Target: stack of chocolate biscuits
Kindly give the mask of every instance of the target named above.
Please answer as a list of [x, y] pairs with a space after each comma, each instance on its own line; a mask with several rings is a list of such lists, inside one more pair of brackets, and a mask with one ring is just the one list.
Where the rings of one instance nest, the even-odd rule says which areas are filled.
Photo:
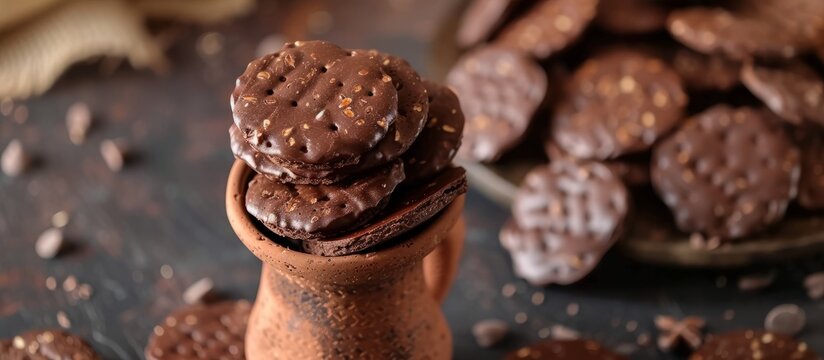
[[794, 202], [807, 211], [824, 210], [824, 50], [824, 2], [817, 0], [670, 0], [472, 0], [466, 10], [456, 35], [457, 45], [467, 49], [448, 74], [447, 81], [461, 99], [466, 118], [465, 143], [458, 156], [468, 160], [490, 163], [531, 156], [550, 163], [536, 167], [525, 179], [513, 205], [513, 217], [501, 232], [501, 242], [511, 253], [516, 273], [535, 284], [571, 283], [584, 277], [619, 236], [629, 212], [629, 193], [652, 193], [671, 210], [674, 225], [703, 244], [721, 245], [735, 241], [745, 241], [784, 219], [787, 207]]
[[456, 94], [444, 86], [421, 79], [417, 72], [403, 59], [373, 50], [348, 50], [324, 41], [286, 43], [281, 50], [252, 61], [238, 80], [231, 97], [234, 122], [230, 129], [232, 151], [258, 173], [249, 182], [246, 200], [247, 211], [286, 243], [309, 253], [326, 256], [337, 256], [360, 252], [398, 236], [431, 218], [467, 189], [464, 170], [451, 165], [452, 159], [461, 143], [464, 119]]

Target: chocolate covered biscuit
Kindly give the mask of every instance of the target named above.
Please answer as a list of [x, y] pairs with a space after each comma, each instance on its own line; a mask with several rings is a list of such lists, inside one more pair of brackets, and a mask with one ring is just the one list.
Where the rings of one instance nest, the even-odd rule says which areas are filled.
[[821, 358], [813, 352], [806, 343], [795, 340], [787, 336], [759, 330], [741, 330], [713, 336], [700, 348], [690, 356], [689, 360], [744, 360], [751, 359], [774, 360], [817, 360]]
[[673, 213], [677, 224], [681, 230], [724, 239], [736, 239], [753, 234], [782, 219], [789, 201], [796, 195], [800, 169], [799, 152], [784, 131], [778, 119], [768, 111], [744, 107], [735, 109], [725, 105], [718, 105], [691, 118], [671, 136], [655, 147], [652, 160], [652, 180], [657, 192]]
[[728, 59], [720, 54], [708, 55], [699, 53], [685, 49], [679, 49], [674, 54], [672, 60], [672, 67], [681, 77], [688, 88], [699, 91], [704, 90], [727, 91], [740, 84], [740, 73], [741, 65], [737, 62]]
[[496, 44], [517, 49], [529, 53], [540, 59], [544, 59], [564, 49], [579, 38], [589, 25], [595, 16], [599, 0], [543, 0], [535, 4], [524, 14], [506, 26], [494, 40]]
[[81, 338], [61, 330], [48, 329], [46, 330], [34, 330], [16, 336], [10, 340], [0, 341], [0, 359], [9, 360], [38, 360], [42, 359], [73, 360], [96, 360], [100, 358], [90, 346]]
[[647, 150], [661, 137], [665, 135], [681, 121], [687, 100], [680, 78], [661, 60], [630, 51], [617, 50], [609, 52], [587, 61], [577, 70], [568, 86], [566, 97], [557, 110], [550, 128], [552, 139], [563, 151], [577, 158], [604, 160]]
[[806, 121], [824, 127], [824, 82], [814, 70], [800, 62], [795, 62], [776, 66], [768, 66], [749, 63], [744, 66], [741, 71], [741, 79], [745, 86], [769, 108], [783, 119], [798, 126]]
[[250, 181], [246, 196], [246, 210], [279, 236], [302, 240], [335, 236], [352, 229], [367, 222], [385, 206], [396, 186], [404, 180], [403, 164], [397, 160], [395, 163], [364, 175], [331, 185], [301, 185], [285, 183], [258, 175]]
[[547, 76], [537, 63], [526, 55], [514, 50], [492, 46], [487, 46], [472, 51], [464, 55], [448, 73], [447, 82], [461, 100], [461, 104], [466, 120], [464, 143], [459, 152], [459, 156], [466, 159], [481, 161], [494, 161], [506, 151], [515, 146], [523, 137], [535, 112], [543, 101], [547, 90]]
[[177, 310], [165, 318], [163, 322], [154, 327], [145, 350], [145, 356], [147, 360], [175, 359], [180, 360], [213, 359], [245, 359], [245, 335], [251, 304], [244, 300], [238, 300], [206, 305], [202, 304], [187, 306]]
[[665, 28], [666, 21], [668, 13], [668, 9], [658, 0], [599, 0], [597, 15], [594, 22], [606, 30], [616, 33], [623, 34], [640, 34], [654, 32]]
[[507, 360], [518, 360], [522, 359], [527, 360], [620, 360], [625, 358], [607, 349], [602, 345], [592, 340], [547, 340], [524, 347], [509, 353], [505, 358]]
[[489, 38], [496, 29], [501, 25], [507, 17], [523, 0], [474, 0], [469, 3], [461, 18], [460, 24], [456, 32], [456, 43], [461, 47], [470, 47]]

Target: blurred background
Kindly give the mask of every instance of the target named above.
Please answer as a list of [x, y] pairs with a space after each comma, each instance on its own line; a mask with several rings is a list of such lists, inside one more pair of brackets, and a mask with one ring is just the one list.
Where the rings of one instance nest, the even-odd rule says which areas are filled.
[[[33, 328], [62, 327], [87, 339], [105, 359], [141, 359], [150, 330], [169, 312], [183, 304], [182, 291], [201, 278], [211, 278], [222, 297], [253, 299], [258, 282], [259, 263], [235, 237], [226, 220], [223, 201], [225, 182], [232, 160], [227, 133], [231, 120], [228, 97], [235, 80], [252, 58], [276, 50], [287, 40], [326, 39], [348, 48], [376, 48], [405, 58], [425, 77], [441, 81], [460, 51], [452, 40], [465, 0], [256, 1], [252, 0], [36, 0], [32, 1], [0, 0], [0, 149], [15, 148], [3, 161], [4, 175], [0, 175], [0, 340]], [[708, 332], [763, 327], [765, 314], [777, 304], [794, 303], [806, 309], [807, 325], [799, 337], [824, 354], [824, 303], [809, 299], [801, 285], [806, 274], [824, 269], [821, 255], [730, 269], [687, 269], [647, 265], [612, 252], [586, 280], [570, 286], [533, 287], [513, 275], [509, 256], [498, 243], [498, 232], [510, 211], [473, 187], [465, 210], [469, 231], [459, 278], [444, 307], [455, 338], [455, 359], [494, 359], [515, 348], [552, 335], [559, 325], [637, 359], [683, 359], [688, 350], [662, 351], [654, 344], [658, 332], [652, 320], [658, 315], [706, 317]], [[487, 350], [478, 346], [471, 332], [472, 324], [492, 317], [510, 323], [510, 334], [501, 345]], [[36, 249], [35, 243], [49, 228], [60, 228], [65, 242], [57, 257], [44, 260], [49, 249]], [[775, 272], [775, 282], [757, 293], [742, 291], [735, 285], [742, 275]]]

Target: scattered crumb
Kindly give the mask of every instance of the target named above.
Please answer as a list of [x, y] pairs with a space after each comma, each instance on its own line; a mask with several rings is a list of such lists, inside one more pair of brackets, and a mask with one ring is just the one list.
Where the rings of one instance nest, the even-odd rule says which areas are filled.
[[638, 322], [633, 320], [631, 320], [626, 323], [625, 328], [628, 332], [633, 332], [637, 330], [638, 326]]
[[567, 305], [566, 309], [566, 313], [570, 316], [575, 316], [579, 313], [580, 307], [578, 303], [571, 303]]
[[518, 312], [515, 316], [515, 318], [514, 319], [517, 324], [523, 324], [527, 322], [528, 318], [527, 314], [524, 312]]
[[183, 300], [188, 304], [194, 304], [202, 301], [213, 291], [214, 285], [212, 279], [207, 277], [199, 280], [191, 285], [184, 291], [183, 296]]
[[531, 300], [532, 304], [537, 306], [542, 304], [545, 300], [545, 294], [542, 292], [536, 292], [532, 294]]
[[551, 326], [551, 335], [553, 339], [558, 340], [574, 340], [580, 338], [580, 333], [577, 331], [568, 327], [558, 324]]
[[64, 311], [58, 311], [56, 315], [56, 318], [58, 323], [61, 327], [65, 329], [69, 329], [71, 326], [71, 322], [67, 316]]
[[37, 239], [35, 243], [35, 251], [38, 256], [43, 259], [51, 259], [57, 256], [63, 245], [64, 240], [63, 231], [58, 228], [50, 228], [43, 232]]
[[63, 228], [67, 226], [69, 222], [70, 218], [69, 213], [65, 211], [59, 211], [53, 215], [51, 219], [52, 225], [53, 227], [58, 228]]
[[727, 321], [730, 321], [734, 319], [735, 317], [735, 311], [731, 309], [727, 309], [729, 310], [724, 311], [723, 315], [723, 319]]
[[509, 283], [507, 283], [502, 287], [501, 292], [504, 297], [511, 298], [515, 294], [517, 289], [516, 288], [515, 284]]
[[165, 264], [160, 267], [160, 272], [161, 276], [165, 279], [170, 279], [174, 276], [174, 272], [173, 268], [169, 265]]
[[472, 333], [478, 345], [485, 348], [491, 347], [497, 345], [505, 338], [509, 331], [509, 327], [504, 321], [496, 319], [485, 319], [487, 320], [482, 320], [474, 324], [472, 328]]
[[27, 167], [29, 160], [27, 155], [20, 141], [16, 139], [12, 139], [0, 156], [0, 170], [8, 176], [15, 177], [23, 174]]
[[57, 284], [56, 279], [52, 276], [48, 276], [45, 281], [45, 285], [48, 290], [53, 291], [57, 288]]

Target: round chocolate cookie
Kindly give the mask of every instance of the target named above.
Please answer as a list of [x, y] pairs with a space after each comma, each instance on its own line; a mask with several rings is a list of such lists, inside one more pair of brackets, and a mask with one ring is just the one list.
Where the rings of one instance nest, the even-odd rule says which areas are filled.
[[558, 52], [577, 40], [595, 17], [598, 4], [598, 0], [552, 0], [538, 2], [524, 14], [506, 26], [496, 38], [495, 43], [533, 54], [536, 58], [544, 59]]
[[11, 341], [0, 341], [0, 359], [7, 360], [36, 360], [40, 359], [47, 360], [96, 360], [100, 358], [91, 347], [81, 338], [60, 330], [46, 329], [48, 330], [33, 330], [14, 337]]
[[799, 152], [784, 131], [779, 120], [768, 111], [744, 107], [735, 109], [725, 105], [718, 105], [689, 119], [678, 131], [655, 147], [651, 167], [653, 185], [673, 214], [680, 230], [726, 239], [742, 238], [757, 232], [783, 218], [788, 202], [796, 195], [800, 169]]
[[814, 70], [800, 62], [794, 62], [781, 67], [760, 66], [749, 63], [742, 68], [741, 79], [744, 84], [751, 92], [762, 100], [766, 106], [785, 120], [798, 126], [807, 120], [820, 126], [824, 126], [824, 82]]
[[429, 112], [426, 125], [410, 149], [403, 155], [406, 178], [405, 183], [415, 183], [429, 178], [451, 164], [453, 158], [461, 144], [464, 125], [464, 116], [457, 97], [448, 87], [429, 81], [423, 81], [429, 95]]
[[546, 165], [538, 166], [527, 175], [513, 203], [514, 221], [510, 221], [501, 231], [500, 238], [503, 247], [509, 251], [516, 274], [535, 285], [570, 284], [578, 281], [591, 272], [620, 235], [628, 213], [629, 195], [625, 185], [604, 165], [596, 163], [579, 163], [570, 159], [563, 158]]
[[799, 182], [799, 189], [797, 199], [798, 203], [804, 208], [813, 210], [824, 209], [824, 129], [813, 126], [807, 126], [796, 129], [796, 141], [800, 148], [801, 152], [801, 174]]
[[771, 360], [820, 360], [821, 358], [809, 349], [806, 343], [797, 341], [784, 335], [757, 330], [735, 331], [710, 337], [705, 344], [690, 356], [689, 360], [748, 360], [752, 359]]
[[395, 191], [384, 209], [367, 224], [341, 236], [330, 238], [304, 240], [299, 243], [306, 253], [324, 256], [342, 256], [360, 252], [396, 238], [413, 229], [432, 218], [453, 202], [455, 198], [467, 191], [467, 184], [464, 168], [449, 167], [428, 178], [427, 182], [420, 183], [410, 187], [404, 187]]
[[599, 0], [597, 15], [594, 21], [602, 28], [611, 32], [621, 34], [640, 34], [658, 31], [665, 28], [668, 13], [668, 9], [663, 5], [661, 1], [653, 0]]
[[693, 90], [708, 90], [727, 91], [738, 85], [740, 81], [740, 73], [741, 65], [721, 55], [707, 55], [684, 49], [679, 49], [674, 54], [672, 60], [673, 69], [680, 75], [687, 87]]
[[535, 61], [519, 51], [493, 46], [487, 46], [469, 52], [463, 56], [451, 70], [447, 77], [447, 84], [458, 94], [466, 120], [464, 144], [459, 151], [459, 157], [480, 161], [494, 161], [504, 152], [517, 145], [524, 135], [535, 112], [542, 103], [547, 91], [547, 81], [545, 72]]
[[291, 239], [314, 239], [334, 236], [343, 233], [367, 222], [385, 206], [396, 186], [404, 180], [403, 164], [399, 161], [332, 185], [297, 185], [273, 180], [259, 174], [250, 181], [246, 195], [246, 210], [276, 234]]
[[549, 340], [536, 343], [532, 345], [521, 348], [506, 355], [505, 360], [519, 360], [523, 359], [532, 360], [620, 360], [625, 358], [607, 349], [600, 344], [592, 340]]
[[634, 52], [617, 50], [601, 55], [584, 63], [575, 73], [569, 85], [566, 98], [556, 112], [555, 118], [550, 127], [551, 137], [557, 145], [567, 153], [577, 158], [605, 160], [649, 149], [660, 138], [681, 122], [687, 99], [679, 76], [661, 60]]
[[247, 322], [252, 305], [246, 300], [238, 300], [205, 305], [201, 304], [187, 306], [177, 310], [165, 318], [163, 322], [155, 327], [145, 350], [146, 360], [153, 360], [174, 359], [178, 360], [213, 359], [245, 359], [245, 349], [244, 345]]
[[458, 46], [467, 48], [479, 43], [488, 39], [497, 28], [501, 26], [507, 17], [522, 0], [472, 0], [464, 11], [460, 21], [460, 24], [456, 32], [456, 42]]
[[821, 41], [824, 27], [824, 2], [803, 0], [770, 0], [750, 1], [732, 1], [731, 8], [696, 7], [673, 11], [668, 20], [668, 29], [677, 40], [693, 49], [707, 54], [720, 53], [737, 60], [746, 60], [753, 57], [790, 58], [812, 48]]
[[398, 117], [398, 92], [379, 61], [365, 53], [348, 51], [330, 43], [319, 41], [288, 43], [280, 51], [254, 60], [239, 78], [231, 100], [235, 125], [242, 131], [247, 141], [256, 151], [264, 154], [280, 165], [326, 170], [356, 163], [362, 154], [372, 149], [386, 136], [395, 136], [387, 133]]
[[[649, 165], [650, 161], [650, 154], [646, 152], [644, 153], [633, 154], [613, 159], [601, 161], [601, 163], [611, 170], [617, 176], [628, 186], [644, 186], [650, 184], [650, 169]], [[545, 145], [545, 150], [551, 162], [562, 159], [576, 159], [567, 154], [551, 141], [547, 141]]]

